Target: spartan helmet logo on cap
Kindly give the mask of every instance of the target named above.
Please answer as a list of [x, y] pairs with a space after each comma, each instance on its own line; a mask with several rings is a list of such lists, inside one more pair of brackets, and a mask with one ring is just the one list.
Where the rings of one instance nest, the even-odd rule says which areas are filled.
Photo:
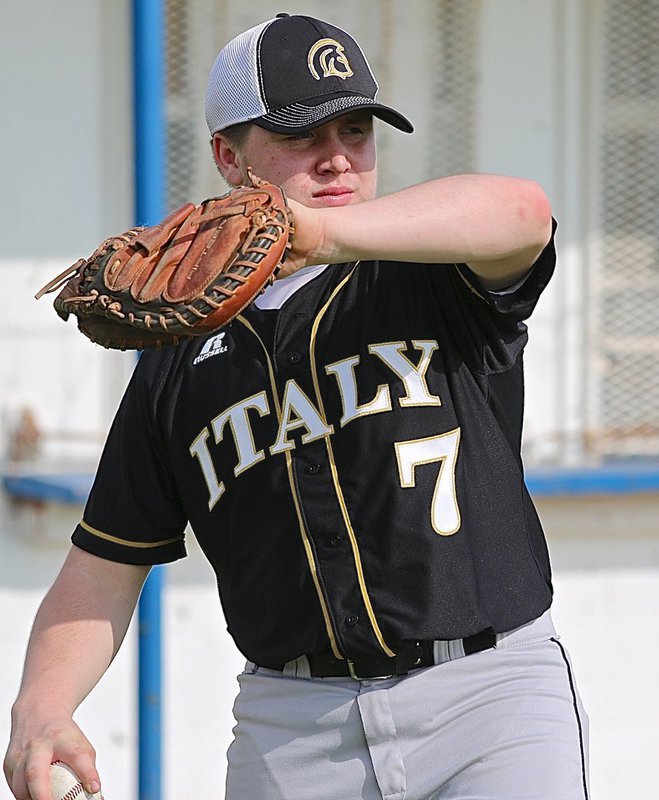
[[333, 76], [345, 79], [354, 74], [341, 44], [332, 38], [325, 38], [316, 42], [308, 52], [308, 66], [311, 73], [316, 80]]

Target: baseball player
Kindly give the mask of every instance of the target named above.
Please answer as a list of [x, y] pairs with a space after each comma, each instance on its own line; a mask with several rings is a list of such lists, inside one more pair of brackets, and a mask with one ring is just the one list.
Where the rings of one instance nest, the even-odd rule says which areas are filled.
[[522, 359], [528, 318], [554, 270], [553, 220], [542, 189], [531, 181], [492, 175], [442, 177], [377, 199], [374, 117], [408, 133], [413, 129], [407, 118], [377, 100], [377, 85], [359, 44], [342, 29], [310, 17], [281, 15], [237, 36], [220, 53], [209, 77], [206, 110], [216, 165], [231, 186], [246, 182], [249, 169], [286, 190], [296, 223], [293, 251], [280, 278], [233, 322], [220, 332], [142, 355], [112, 427], [92, 492], [63, 569], [37, 613], [4, 769], [16, 799], [48, 800], [47, 765], [56, 758], [72, 765], [91, 792], [100, 786], [92, 748], [71, 717], [118, 651], [149, 567], [184, 557], [187, 522], [215, 571], [227, 627], [247, 661], [235, 706], [235, 738], [229, 750], [226, 798], [245, 800], [428, 800], [432, 798], [587, 799], [587, 726], [566, 652], [552, 626], [550, 566], [543, 531], [525, 485], [520, 455], [523, 397]]

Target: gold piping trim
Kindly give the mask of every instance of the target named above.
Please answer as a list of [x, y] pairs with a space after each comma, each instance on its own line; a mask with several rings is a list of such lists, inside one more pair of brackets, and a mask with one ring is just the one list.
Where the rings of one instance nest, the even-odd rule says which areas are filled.
[[[378, 624], [367, 589], [357, 541], [340, 484], [337, 468], [330, 439], [326, 436], [325, 441], [335, 490], [342, 514], [344, 523], [352, 549], [360, 590], [372, 628], [380, 645], [386, 654], [391, 657], [396, 655], [388, 646], [385, 641]], [[322, 417], [326, 422], [326, 415], [319, 386], [315, 355], [315, 345], [317, 332], [322, 318], [335, 298], [352, 276], [359, 263], [358, 261], [351, 271], [337, 286], [326, 303], [320, 310], [312, 326], [310, 342], [310, 359], [312, 379], [316, 395], [317, 405]]]
[[[323, 594], [311, 545], [305, 528], [297, 494], [295, 490], [291, 455], [290, 451], [286, 451], [285, 456], [290, 488], [298, 521], [299, 529], [312, 578], [319, 600], [324, 621], [329, 638], [332, 651], [336, 659], [343, 659], [337, 644], [327, 604]], [[276, 383], [270, 357], [261, 338], [247, 319], [240, 314], [236, 319], [251, 331], [260, 343], [266, 357], [271, 386], [277, 418], [281, 425], [282, 419], [282, 410], [277, 391]]]
[[470, 290], [474, 294], [486, 302], [486, 297], [483, 296], [467, 278], [462, 272], [459, 266], [456, 263], [456, 269], [460, 277]]
[[123, 545], [129, 547], [141, 549], [150, 549], [181, 541], [181, 537], [177, 537], [150, 543], [128, 541], [100, 531], [94, 528], [81, 520], [80, 526], [93, 535], [110, 542]]

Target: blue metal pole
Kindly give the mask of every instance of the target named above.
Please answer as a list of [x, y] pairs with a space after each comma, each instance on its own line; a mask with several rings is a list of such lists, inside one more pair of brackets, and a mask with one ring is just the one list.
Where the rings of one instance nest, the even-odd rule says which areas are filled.
[[[134, 126], [135, 202], [135, 222], [141, 225], [156, 224], [165, 214], [165, 200], [164, 33], [163, 0], [133, 0]], [[161, 800], [162, 766], [162, 662], [161, 611], [164, 567], [153, 567], [141, 595], [138, 608], [139, 633], [138, 658], [138, 730], [139, 739], [138, 770], [139, 800]]]
[[141, 595], [138, 609], [139, 623], [139, 671], [138, 688], [139, 726], [138, 796], [140, 800], [160, 800], [162, 779], [162, 681], [161, 658], [162, 643], [161, 636], [161, 608], [164, 568], [158, 565], [152, 569]]
[[164, 54], [165, 31], [162, 5], [164, 0], [134, 0], [134, 111], [135, 139], [135, 211], [137, 224], [156, 224], [165, 214], [165, 181]]

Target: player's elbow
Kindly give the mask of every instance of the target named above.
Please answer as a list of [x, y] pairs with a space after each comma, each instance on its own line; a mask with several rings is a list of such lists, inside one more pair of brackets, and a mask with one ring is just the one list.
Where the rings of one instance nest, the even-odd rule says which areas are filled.
[[519, 221], [524, 227], [528, 250], [541, 252], [547, 244], [551, 238], [553, 222], [551, 204], [542, 186], [535, 181], [525, 180], [521, 182], [518, 206]]

